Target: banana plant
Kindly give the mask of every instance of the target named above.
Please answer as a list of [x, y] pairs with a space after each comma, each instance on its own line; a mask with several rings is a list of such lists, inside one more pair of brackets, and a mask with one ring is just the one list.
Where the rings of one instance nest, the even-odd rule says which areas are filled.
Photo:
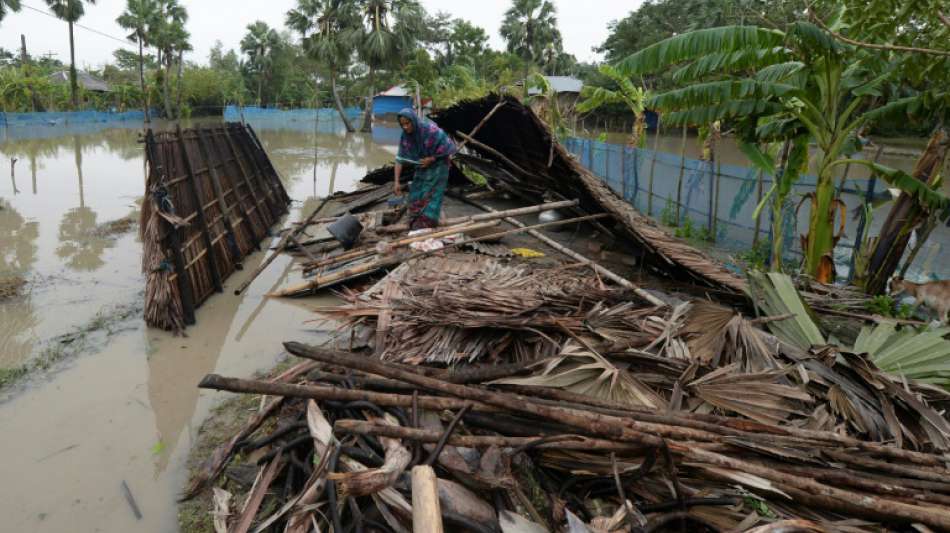
[[840, 232], [834, 229], [840, 211], [832, 165], [845, 154], [856, 133], [873, 121], [889, 113], [908, 108], [920, 102], [920, 96], [895, 100], [880, 108], [866, 111], [874, 98], [881, 96], [880, 87], [892, 77], [895, 68], [869, 53], [840, 43], [817, 26], [805, 21], [796, 21], [783, 31], [752, 26], [730, 26], [700, 30], [677, 35], [638, 51], [617, 63], [618, 70], [627, 77], [656, 73], [675, 67], [672, 76], [675, 82], [686, 86], [655, 95], [647, 100], [646, 107], [664, 110], [664, 120], [671, 124], [707, 124], [717, 120], [750, 121], [759, 141], [786, 140], [803, 134], [817, 146], [814, 163], [819, 177], [812, 197], [807, 234], [803, 238], [804, 265], [806, 273], [826, 283], [834, 279], [833, 249]]
[[582, 113], [587, 113], [607, 104], [622, 104], [628, 107], [635, 117], [633, 128], [628, 142], [630, 146], [642, 148], [645, 141], [645, 104], [648, 94], [643, 88], [635, 86], [631, 80], [623, 75], [613, 66], [606, 64], [599, 67], [599, 72], [613, 81], [619, 87], [615, 90], [604, 87], [584, 86], [581, 93], [582, 101], [577, 105], [576, 110]]

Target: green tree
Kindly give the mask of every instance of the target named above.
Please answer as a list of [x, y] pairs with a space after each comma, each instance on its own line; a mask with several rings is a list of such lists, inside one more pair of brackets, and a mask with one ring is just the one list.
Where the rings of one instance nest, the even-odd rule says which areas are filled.
[[248, 32], [241, 42], [241, 49], [248, 57], [248, 68], [257, 79], [257, 97], [259, 106], [263, 106], [263, 86], [266, 79], [271, 75], [273, 62], [276, 48], [280, 46], [280, 38], [278, 33], [263, 21], [257, 21], [247, 26]]
[[[183, 52], [191, 49], [189, 42], [190, 34], [184, 29], [188, 16], [187, 10], [176, 0], [158, 0], [158, 15], [153, 19], [148, 32], [151, 36], [150, 40], [156, 47], [158, 51], [158, 61], [161, 67], [159, 72], [162, 90], [162, 95], [166, 117], [173, 118], [178, 116], [171, 103], [171, 71], [176, 62], [181, 65]], [[180, 84], [181, 68], [179, 68], [179, 88]]]
[[576, 110], [581, 113], [587, 113], [609, 104], [624, 104], [633, 114], [635, 119], [632, 132], [628, 142], [629, 146], [642, 147], [642, 142], [646, 139], [643, 135], [645, 128], [645, 103], [648, 93], [642, 88], [635, 86], [630, 79], [624, 76], [612, 66], [605, 64], [600, 67], [599, 72], [613, 81], [617, 89], [584, 85], [581, 94], [582, 101], [577, 105]]
[[[950, 18], [946, 3], [940, 0], [924, 0], [903, 5], [886, 0], [839, 0], [826, 6], [831, 13], [840, 13], [840, 20], [824, 21], [820, 10], [810, 11], [809, 16], [841, 43], [867, 51], [894, 66], [896, 77], [902, 83], [895, 89], [924, 95], [916, 115], [926, 117], [932, 126], [931, 139], [916, 164], [910, 178], [928, 187], [939, 188], [942, 181], [942, 170], [950, 147], [950, 92], [946, 92], [950, 84]], [[877, 237], [868, 239], [870, 249], [863, 251], [865, 261], [856, 261], [854, 282], [871, 294], [882, 294], [904, 255], [913, 232], [918, 232], [917, 247], [910, 254], [903, 267], [905, 272], [941, 216], [935, 209], [930, 208], [914, 194], [903, 191], [894, 203]], [[897, 171], [877, 166], [873, 170], [884, 177]], [[910, 117], [904, 116], [891, 122], [905, 125]], [[943, 93], [930, 93], [930, 88], [935, 88]]]
[[629, 56], [618, 64], [619, 70], [627, 76], [637, 76], [661, 71], [682, 64], [671, 76], [674, 81], [688, 86], [658, 94], [647, 102], [647, 107], [665, 110], [664, 120], [671, 124], [709, 124], [717, 120], [735, 120], [743, 123], [747, 132], [746, 140], [788, 139], [806, 133], [819, 149], [814, 158], [818, 177], [815, 192], [810, 194], [809, 232], [803, 237], [805, 272], [825, 283], [834, 279], [833, 248], [843, 231], [835, 232], [835, 220], [844, 205], [837, 196], [833, 171], [837, 160], [855, 151], [856, 136], [861, 129], [888, 112], [911, 105], [917, 98], [899, 99], [880, 109], [865, 111], [882, 85], [893, 72], [873, 54], [862, 54], [840, 43], [811, 23], [797, 20], [784, 31], [751, 26], [733, 26], [694, 31], [661, 41]]
[[488, 35], [484, 29], [462, 19], [453, 19], [448, 40], [448, 64], [452, 64], [457, 60], [473, 63], [485, 55], [488, 50]]
[[[119, 25], [130, 32], [127, 39], [138, 44], [138, 64], [140, 87], [143, 95], [147, 94], [144, 71], [145, 60], [144, 49], [147, 43], [149, 25], [158, 14], [158, 7], [154, 0], [127, 0], [126, 9], [116, 20]], [[145, 114], [145, 122], [150, 122], [147, 98], [143, 98], [143, 110]]]
[[7, 13], [11, 11], [15, 12], [19, 11], [21, 7], [20, 0], [0, 0], [0, 22], [4, 19]]
[[68, 27], [70, 50], [70, 75], [71, 105], [74, 110], [78, 109], [78, 83], [75, 62], [74, 23], [78, 21], [85, 13], [85, 4], [95, 4], [95, 0], [45, 0], [48, 5], [55, 16], [67, 22]]
[[562, 50], [562, 39], [561, 34], [557, 27], [556, 10], [553, 4], [548, 0], [513, 0], [513, 5], [506, 11], [504, 19], [500, 29], [500, 34], [506, 42], [507, 50], [519, 56], [525, 61], [524, 72], [524, 97], [528, 96], [528, 84], [527, 80], [530, 66], [539, 64], [545, 56], [546, 48], [558, 53]]
[[360, 0], [363, 23], [356, 35], [359, 55], [369, 68], [369, 96], [362, 131], [371, 131], [372, 119], [372, 99], [375, 93], [375, 74], [378, 69], [396, 66], [407, 61], [415, 48], [423, 32], [424, 10], [416, 0]]
[[351, 45], [352, 36], [359, 23], [359, 15], [352, 2], [344, 0], [298, 0], [297, 8], [287, 12], [287, 25], [302, 36], [304, 48], [309, 56], [327, 69], [334, 103], [348, 132], [356, 131], [345, 113], [337, 89], [337, 80], [339, 73], [349, 67], [353, 55]]

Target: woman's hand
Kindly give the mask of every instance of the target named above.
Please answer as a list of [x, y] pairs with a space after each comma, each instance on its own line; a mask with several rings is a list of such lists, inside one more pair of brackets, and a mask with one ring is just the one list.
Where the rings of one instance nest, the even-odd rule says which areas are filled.
[[398, 179], [397, 178], [394, 182], [394, 187], [393, 191], [395, 196], [401, 196], [401, 187], [400, 183]]
[[426, 157], [420, 160], [420, 166], [423, 168], [427, 168], [435, 162], [435, 157], [429, 156], [431, 157]]

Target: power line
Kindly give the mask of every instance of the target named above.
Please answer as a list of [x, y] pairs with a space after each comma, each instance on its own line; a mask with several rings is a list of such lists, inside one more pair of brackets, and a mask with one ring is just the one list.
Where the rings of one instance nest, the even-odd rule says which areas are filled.
[[[96, 34], [121, 43], [126, 46], [130, 46], [127, 40], [110, 35], [106, 33], [84, 25], [74, 22], [73, 25], [77, 27]], [[25, 3], [20, 3], [23, 7], [55, 19], [58, 20], [62, 20], [54, 14], [49, 12], [29, 5]]]

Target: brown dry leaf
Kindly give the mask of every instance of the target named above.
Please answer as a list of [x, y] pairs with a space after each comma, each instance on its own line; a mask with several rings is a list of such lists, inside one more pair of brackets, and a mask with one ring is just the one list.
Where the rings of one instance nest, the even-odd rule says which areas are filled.
[[557, 388], [576, 393], [623, 405], [656, 409], [666, 409], [666, 401], [658, 394], [627, 371], [616, 366], [603, 357], [573, 340], [566, 343], [559, 355], [540, 362], [535, 366], [541, 370], [539, 374], [522, 378], [507, 378], [490, 383]]
[[747, 373], [779, 369], [783, 366], [776, 360], [777, 351], [766, 343], [762, 332], [735, 310], [705, 301], [698, 301], [691, 305], [679, 333], [688, 339], [687, 343], [692, 357], [709, 366], [717, 367], [736, 362], [740, 363], [741, 372]]
[[702, 377], [691, 382], [688, 386], [694, 395], [706, 402], [724, 411], [737, 413], [759, 422], [777, 424], [793, 414], [801, 415], [800, 402], [813, 402], [813, 397], [796, 387], [775, 383], [783, 374], [779, 372], [763, 372], [747, 374], [738, 373], [738, 362], [711, 372]]

